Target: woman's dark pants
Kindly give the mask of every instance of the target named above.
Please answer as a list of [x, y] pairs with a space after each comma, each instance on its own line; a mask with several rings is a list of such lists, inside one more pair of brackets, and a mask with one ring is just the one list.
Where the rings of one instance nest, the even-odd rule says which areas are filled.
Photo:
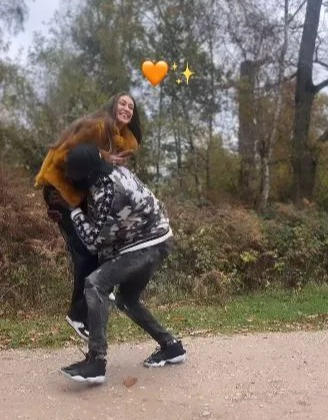
[[[88, 317], [87, 306], [84, 291], [85, 278], [97, 268], [98, 264], [98, 256], [90, 253], [78, 236], [76, 232], [70, 216], [70, 210], [54, 200], [52, 200], [52, 192], [56, 190], [50, 186], [46, 186], [44, 189], [44, 198], [48, 208], [48, 214], [51, 219], [56, 221], [63, 237], [70, 255], [73, 267], [73, 275], [74, 281], [73, 292], [68, 316], [74, 321], [83, 322], [87, 327], [88, 323]], [[87, 205], [86, 201], [81, 206], [85, 211]]]

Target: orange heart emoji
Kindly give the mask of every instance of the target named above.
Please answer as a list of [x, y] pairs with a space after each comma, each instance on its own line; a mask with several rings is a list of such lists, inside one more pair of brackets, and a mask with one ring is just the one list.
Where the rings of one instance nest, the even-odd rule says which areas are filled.
[[150, 61], [144, 61], [142, 64], [142, 70], [143, 74], [148, 81], [154, 86], [158, 84], [164, 79], [168, 72], [169, 67], [167, 63], [164, 61], [159, 61], [156, 63], [154, 63]]

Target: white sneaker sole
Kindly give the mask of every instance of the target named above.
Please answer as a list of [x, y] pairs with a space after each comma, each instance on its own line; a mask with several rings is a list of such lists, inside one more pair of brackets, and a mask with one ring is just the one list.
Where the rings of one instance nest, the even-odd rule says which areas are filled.
[[62, 370], [59, 371], [66, 377], [76, 382], [82, 383], [97, 384], [101, 384], [105, 382], [105, 376], [101, 375], [101, 376], [86, 378], [83, 377], [78, 375], [74, 376], [72, 376]]
[[85, 341], [88, 341], [88, 337], [87, 337], [80, 332], [78, 328], [81, 328], [85, 326], [82, 323], [74, 321], [71, 320], [69, 316], [66, 316], [66, 320], [68, 323], [75, 331], [79, 336], [81, 338]]
[[144, 366], [147, 367], [163, 367], [167, 364], [180, 364], [185, 362], [186, 360], [186, 354], [182, 354], [184, 355], [181, 355], [171, 359], [163, 360], [157, 363], [150, 363], [144, 362]]

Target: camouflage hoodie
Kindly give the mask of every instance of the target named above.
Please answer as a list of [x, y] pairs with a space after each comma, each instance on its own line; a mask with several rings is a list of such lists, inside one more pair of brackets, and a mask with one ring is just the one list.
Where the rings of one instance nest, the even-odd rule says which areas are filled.
[[71, 211], [71, 217], [77, 233], [88, 249], [95, 254], [97, 251], [101, 260], [107, 259], [120, 254], [155, 245], [168, 239], [172, 234], [166, 212], [163, 206], [150, 190], [131, 172], [124, 167], [118, 167], [114, 166], [113, 171], [109, 174], [100, 175], [95, 184], [91, 187], [88, 199], [91, 214], [88, 218], [79, 207]]

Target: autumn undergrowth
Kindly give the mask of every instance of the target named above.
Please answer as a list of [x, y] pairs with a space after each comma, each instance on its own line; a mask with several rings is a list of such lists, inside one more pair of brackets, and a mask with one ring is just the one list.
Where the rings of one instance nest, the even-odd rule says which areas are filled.
[[[328, 321], [328, 286], [310, 284], [297, 291], [281, 288], [246, 294], [232, 298], [223, 305], [211, 303], [210, 301], [186, 301], [182, 303], [170, 304], [152, 308], [157, 317], [178, 336], [205, 336], [218, 333], [225, 334], [280, 331], [315, 330], [326, 328]], [[64, 312], [54, 316], [30, 312], [26, 313], [20, 312], [14, 317], [0, 318], [0, 346], [2, 350], [12, 348], [35, 348], [44, 347], [57, 348], [73, 345], [82, 345], [81, 341], [67, 324], [64, 319]], [[108, 334], [109, 342], [139, 341], [149, 339], [140, 329], [130, 322], [126, 316], [115, 309], [110, 319]]]

